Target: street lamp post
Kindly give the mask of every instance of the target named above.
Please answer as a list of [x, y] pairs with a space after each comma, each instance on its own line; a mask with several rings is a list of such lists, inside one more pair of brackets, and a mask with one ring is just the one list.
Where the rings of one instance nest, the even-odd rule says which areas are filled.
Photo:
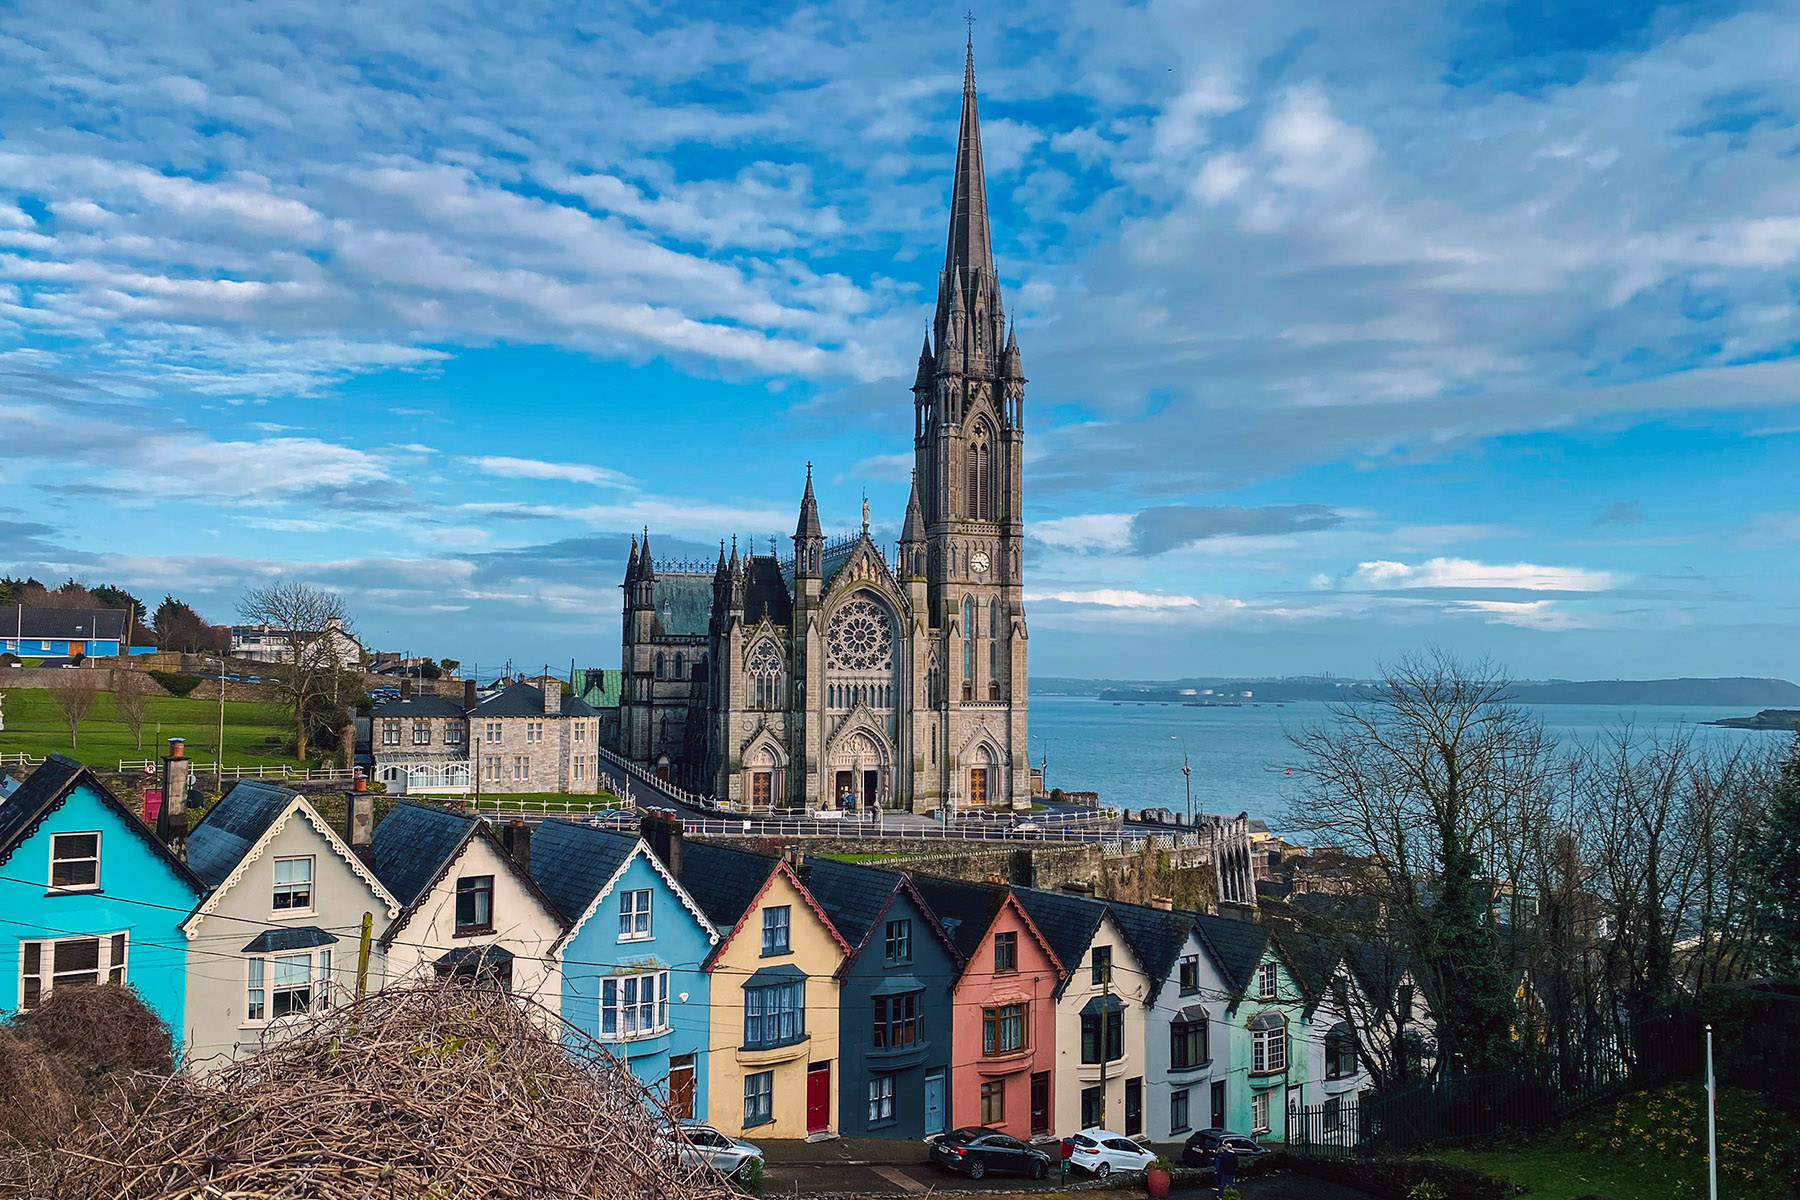
[[1184, 741], [1176, 735], [1170, 735], [1171, 740], [1176, 740], [1183, 750], [1183, 764], [1181, 770], [1184, 777], [1184, 784], [1186, 796], [1186, 804], [1187, 822], [1190, 827], [1194, 824], [1194, 815], [1191, 788], [1191, 766]]

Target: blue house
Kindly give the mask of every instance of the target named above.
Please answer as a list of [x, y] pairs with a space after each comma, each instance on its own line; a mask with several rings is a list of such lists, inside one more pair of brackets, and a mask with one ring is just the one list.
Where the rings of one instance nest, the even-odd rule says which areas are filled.
[[0, 607], [0, 653], [11, 653], [23, 657], [113, 656], [154, 652], [155, 646], [133, 647], [128, 645], [128, 614], [122, 610], [107, 609], [97, 610], [57, 609], [14, 604]]
[[963, 961], [947, 933], [906, 875], [822, 859], [809, 859], [799, 871], [804, 883], [851, 948], [838, 971], [840, 987], [840, 1132], [844, 1135], [915, 1139], [947, 1130], [952, 1049], [952, 991]]
[[677, 879], [679, 857], [672, 866], [665, 858], [680, 854], [679, 828], [672, 832], [655, 820], [645, 822], [663, 857], [643, 837], [559, 820], [545, 820], [530, 838], [530, 874], [572, 926], [562, 948], [562, 1016], [570, 1025], [600, 1040], [648, 1086], [663, 1093], [677, 1116], [706, 1117], [711, 979], [702, 966], [721, 936]]
[[180, 925], [205, 892], [204, 885], [168, 847], [81, 764], [55, 753], [0, 804], [0, 910], [7, 914], [0, 946], [0, 1011], [29, 1011], [57, 987], [111, 983], [132, 985], [173, 1032], [179, 1053], [186, 992], [188, 941]]

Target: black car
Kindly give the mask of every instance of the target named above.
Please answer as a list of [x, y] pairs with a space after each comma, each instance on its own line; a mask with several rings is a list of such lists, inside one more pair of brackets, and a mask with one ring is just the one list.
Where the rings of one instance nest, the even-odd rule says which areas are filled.
[[1229, 1144], [1237, 1156], [1241, 1167], [1271, 1152], [1260, 1146], [1249, 1136], [1219, 1129], [1209, 1129], [1195, 1132], [1187, 1139], [1182, 1152], [1182, 1162], [1187, 1167], [1212, 1168], [1221, 1144]]
[[1049, 1155], [1005, 1134], [981, 1127], [965, 1127], [947, 1133], [931, 1146], [930, 1158], [945, 1169], [965, 1174], [972, 1179], [979, 1179], [989, 1172], [1019, 1174], [1042, 1180], [1048, 1173], [1052, 1162]]

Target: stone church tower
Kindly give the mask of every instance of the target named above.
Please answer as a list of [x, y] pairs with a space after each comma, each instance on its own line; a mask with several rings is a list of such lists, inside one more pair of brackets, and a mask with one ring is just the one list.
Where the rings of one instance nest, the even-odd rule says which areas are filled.
[[712, 573], [658, 566], [635, 539], [625, 581], [620, 752], [693, 790], [752, 807], [874, 805], [923, 812], [946, 806], [1029, 805], [1025, 620], [1022, 593], [1023, 370], [994, 272], [971, 49], [966, 64], [947, 247], [935, 312], [913, 383], [915, 472], [899, 543], [891, 560], [870, 536], [866, 503], [860, 534], [827, 540], [808, 471], [789, 560], [722, 547]]

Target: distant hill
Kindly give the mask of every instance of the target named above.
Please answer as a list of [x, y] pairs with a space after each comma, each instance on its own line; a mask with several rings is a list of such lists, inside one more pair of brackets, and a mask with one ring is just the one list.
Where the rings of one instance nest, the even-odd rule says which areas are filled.
[[[1663, 706], [1774, 708], [1800, 705], [1800, 685], [1774, 678], [1680, 678], [1655, 680], [1519, 681], [1513, 685], [1513, 697], [1521, 703]], [[1099, 696], [1110, 702], [1188, 702], [1222, 698], [1219, 694], [1250, 693], [1256, 702], [1275, 702], [1365, 699], [1375, 693], [1370, 681], [1330, 677], [1258, 678], [1205, 677], [1163, 681], [1089, 680], [1065, 677], [1033, 677], [1029, 688], [1033, 694]]]

